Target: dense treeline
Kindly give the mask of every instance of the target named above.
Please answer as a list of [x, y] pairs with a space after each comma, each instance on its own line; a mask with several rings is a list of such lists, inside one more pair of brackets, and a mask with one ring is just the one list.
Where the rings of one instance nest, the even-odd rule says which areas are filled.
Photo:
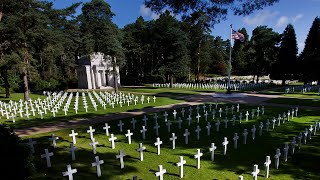
[[[173, 4], [168, 1], [145, 1], [147, 6], [158, 12], [162, 12], [158, 20], [146, 21], [140, 16], [134, 23], [126, 25], [123, 29], [119, 29], [112, 21], [114, 15], [109, 4], [102, 0], [93, 0], [85, 4], [77, 3], [64, 9], [54, 9], [52, 3], [38, 0], [22, 0], [18, 1], [2, 0], [0, 4], [0, 83], [6, 90], [8, 97], [10, 90], [25, 92], [25, 98], [28, 99], [29, 88], [32, 91], [53, 90], [77, 87], [77, 81], [76, 70], [79, 57], [96, 52], [100, 52], [113, 57], [112, 66], [120, 66], [122, 84], [138, 84], [158, 82], [172, 82], [201, 81], [206, 74], [226, 75], [228, 66], [230, 47], [230, 40], [212, 36], [211, 27], [225, 17], [228, 6], [232, 6], [236, 2], [231, 1], [222, 6], [211, 7], [214, 3], [209, 5], [202, 1], [195, 1], [200, 4], [188, 4], [189, 0]], [[320, 21], [318, 17], [314, 21], [307, 38], [305, 48], [299, 58], [294, 28], [290, 23], [282, 34], [275, 33], [272, 28], [261, 26], [255, 28], [250, 39], [245, 28], [238, 30], [245, 35], [245, 42], [235, 41], [232, 50], [232, 75], [254, 75], [257, 81], [261, 76], [270, 74], [274, 78], [284, 80], [298, 78], [306, 82], [320, 79], [317, 69], [320, 62]], [[249, 15], [254, 10], [259, 9], [278, 1], [276, 0], [267, 1], [251, 2], [250, 8], [233, 8], [236, 15]], [[177, 19], [171, 12], [182, 15], [181, 20]], [[76, 15], [76, 9], [82, 5], [81, 12]], [[163, 11], [164, 6], [170, 11]]]

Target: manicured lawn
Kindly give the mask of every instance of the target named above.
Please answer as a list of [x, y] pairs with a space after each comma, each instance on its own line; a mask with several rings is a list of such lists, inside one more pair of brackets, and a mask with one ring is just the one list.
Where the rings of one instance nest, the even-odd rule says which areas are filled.
[[320, 99], [307, 99], [291, 98], [273, 98], [275, 99], [270, 99], [264, 102], [270, 103], [283, 104], [289, 104], [295, 106], [309, 106], [320, 107]]
[[[270, 166], [270, 179], [284, 180], [288, 179], [318, 179], [320, 176], [320, 167], [316, 165], [320, 160], [320, 139], [318, 135], [312, 137], [299, 151], [296, 145], [295, 155], [288, 155], [288, 162], [283, 161], [283, 150], [285, 142], [290, 142], [292, 137], [296, 136], [313, 122], [318, 119], [319, 112], [300, 109], [297, 117], [272, 129], [271, 125], [268, 133], [263, 127], [263, 134], [259, 137], [258, 122], [260, 121], [264, 122], [268, 119], [276, 117], [283, 112], [287, 112], [288, 108], [273, 108], [265, 107], [265, 116], [244, 121], [245, 115], [241, 125], [238, 121], [234, 127], [231, 122], [228, 123], [228, 128], [224, 129], [225, 112], [221, 119], [220, 132], [216, 132], [214, 124], [218, 114], [217, 112], [215, 121], [210, 114], [208, 119], [211, 123], [212, 127], [210, 136], [207, 135], [206, 127], [207, 122], [205, 122], [202, 109], [200, 109], [202, 116], [199, 124], [202, 130], [200, 136], [201, 140], [197, 141], [195, 131], [197, 123], [195, 117], [196, 111], [194, 109], [191, 124], [189, 128], [185, 117], [183, 118], [182, 129], [178, 128], [177, 120], [174, 120], [172, 112], [167, 111], [169, 115], [168, 119], [172, 121], [171, 131], [177, 134], [176, 149], [172, 150], [172, 144], [169, 140], [171, 133], [168, 133], [167, 128], [163, 119], [162, 113], [158, 113], [159, 118], [158, 121], [161, 127], [159, 131], [159, 136], [163, 142], [161, 149], [161, 155], [156, 155], [156, 148], [153, 143], [156, 141], [156, 136], [153, 128], [155, 123], [153, 119], [154, 114], [148, 114], [148, 122], [146, 140], [142, 140], [140, 131], [141, 127], [144, 123], [141, 116], [135, 117], [137, 121], [136, 129], [132, 130], [130, 119], [121, 120], [125, 123], [122, 134], [119, 132], [118, 121], [113, 121], [109, 123], [111, 127], [110, 133], [114, 133], [117, 138], [115, 149], [111, 149], [111, 144], [103, 129], [104, 124], [94, 125], [93, 128], [97, 130], [94, 134], [95, 139], [99, 142], [97, 149], [97, 154], [105, 163], [101, 165], [102, 171], [102, 175], [101, 179], [115, 180], [124, 179], [132, 179], [133, 176], [137, 175], [139, 179], [157, 179], [154, 174], [157, 170], [160, 163], [167, 171], [163, 179], [179, 179], [179, 169], [176, 165], [179, 159], [179, 156], [183, 156], [187, 163], [184, 167], [185, 179], [237, 179], [239, 175], [243, 175], [245, 179], [252, 179], [251, 173], [254, 164], [258, 164], [260, 170], [259, 179], [264, 178], [264, 162], [267, 155], [271, 156], [272, 163]], [[50, 144], [47, 138], [51, 133], [42, 134], [31, 137], [38, 141], [34, 160], [38, 173], [31, 179], [68, 179], [62, 176], [61, 172], [66, 171], [66, 165], [71, 164], [73, 168], [77, 168], [78, 173], [74, 174], [74, 179], [96, 179], [96, 169], [90, 165], [94, 160], [92, 149], [89, 144], [91, 141], [87, 132], [88, 126], [82, 126], [75, 129], [79, 134], [76, 145], [79, 149], [76, 153], [76, 161], [72, 162], [70, 153], [66, 149], [73, 140], [67, 135], [71, 133], [71, 128], [53, 133], [60, 138], [55, 149]], [[44, 148], [49, 148], [49, 152], [54, 152], [52, 159], [52, 168], [46, 168], [45, 160], [40, 158], [40, 155], [44, 153]], [[274, 169], [274, 156], [277, 148], [280, 148], [282, 153], [280, 163], [280, 170]], [[127, 155], [124, 159], [125, 168], [121, 170], [119, 160], [115, 158], [117, 153], [121, 148]], [[196, 161], [194, 157], [198, 148], [205, 154], [201, 159], [201, 169], [196, 170]], [[146, 148], [144, 155], [144, 161], [140, 162], [139, 157], [139, 153], [134, 149], [138, 148], [138, 143], [142, 143]], [[210, 161], [210, 153], [208, 149], [211, 143], [215, 143], [217, 147], [214, 163]], [[226, 157], [223, 154], [223, 149], [222, 142], [224, 137], [228, 137], [229, 143]], [[131, 129], [134, 134], [132, 138], [133, 142], [129, 145], [125, 136], [127, 129]], [[233, 147], [234, 144], [232, 139], [235, 132], [240, 136], [237, 151]], [[189, 144], [185, 146], [183, 134], [187, 127], [190, 133]], [[243, 140], [242, 133], [245, 128], [249, 130], [247, 145], [242, 144]], [[250, 130], [253, 124], [257, 126], [256, 139], [252, 140]], [[240, 105], [240, 110], [244, 115], [247, 109], [250, 113], [253, 107], [249, 106]], [[230, 112], [227, 116], [230, 120], [232, 116]], [[179, 108], [177, 116], [181, 116]], [[224, 105], [219, 105], [224, 109]]]
[[[7, 120], [5, 115], [0, 119], [0, 123], [4, 122], [14, 127], [19, 129], [28, 127], [32, 127], [40, 125], [50, 124], [58, 122], [66, 121], [75, 120], [108, 114], [116, 113], [142, 109], [165, 105], [179, 103], [184, 101], [177, 99], [173, 97], [160, 97], [156, 99], [156, 102], [153, 102], [153, 96], [145, 96], [145, 100], [144, 105], [140, 102], [135, 105], [131, 103], [130, 106], [123, 104], [121, 108], [120, 105], [115, 105], [114, 109], [109, 105], [107, 105], [105, 110], [98, 102], [97, 99], [93, 96], [98, 106], [97, 111], [93, 107], [89, 98], [87, 94], [86, 96], [87, 102], [89, 107], [86, 113], [82, 99], [81, 92], [79, 98], [79, 106], [78, 104], [79, 109], [77, 115], [75, 112], [74, 107], [75, 95], [70, 103], [69, 110], [65, 116], [63, 108], [67, 101], [68, 97], [64, 100], [60, 109], [54, 118], [52, 112], [47, 109], [47, 114], [43, 115], [43, 119], [41, 119], [39, 114], [36, 113], [34, 117], [29, 107], [30, 118], [31, 119], [27, 120], [24, 111], [22, 119], [17, 111], [17, 117], [15, 118], [16, 122], [13, 123], [11, 118]], [[147, 97], [150, 97], [150, 103], [147, 103]], [[38, 96], [32, 96], [32, 99], [37, 99]], [[39, 97], [44, 99], [44, 96], [39, 96]], [[138, 95], [140, 97], [142, 96]]]
[[[19, 101], [21, 98], [23, 101], [24, 97], [24, 94], [22, 93], [12, 93], [10, 97], [11, 98], [5, 98], [5, 94], [0, 94], [0, 101], [2, 101], [7, 102], [11, 100], [15, 101]], [[35, 100], [39, 98], [42, 99], [43, 99], [47, 96], [45, 96], [41, 94], [34, 94], [30, 93], [30, 95], [29, 95], [32, 100]]]

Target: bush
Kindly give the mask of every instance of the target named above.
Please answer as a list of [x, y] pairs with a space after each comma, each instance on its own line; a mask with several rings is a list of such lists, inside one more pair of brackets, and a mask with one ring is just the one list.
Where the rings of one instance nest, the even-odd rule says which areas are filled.
[[32, 163], [32, 156], [29, 147], [21, 142], [20, 138], [15, 134], [11, 128], [4, 124], [0, 124], [0, 159], [1, 179], [7, 179], [14, 180], [12, 179], [23, 180], [28, 179], [34, 171], [34, 167]]

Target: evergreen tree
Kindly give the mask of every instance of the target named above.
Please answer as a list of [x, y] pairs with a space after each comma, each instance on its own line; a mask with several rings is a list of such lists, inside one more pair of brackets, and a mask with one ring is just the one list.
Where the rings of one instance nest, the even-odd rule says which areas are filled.
[[320, 61], [320, 18], [316, 17], [313, 22], [306, 39], [305, 43], [305, 47], [300, 57], [302, 62], [303, 68], [303, 78], [306, 83], [308, 82], [318, 80], [316, 81], [320, 82], [320, 72], [319, 74]]
[[296, 36], [294, 28], [290, 23], [285, 29], [282, 35], [281, 36], [281, 43], [280, 45], [279, 54], [273, 68], [271, 76], [274, 79], [281, 79], [282, 81], [282, 85], [285, 85], [285, 81], [289, 79], [292, 79], [296, 73], [297, 56], [298, 50], [297, 45]]

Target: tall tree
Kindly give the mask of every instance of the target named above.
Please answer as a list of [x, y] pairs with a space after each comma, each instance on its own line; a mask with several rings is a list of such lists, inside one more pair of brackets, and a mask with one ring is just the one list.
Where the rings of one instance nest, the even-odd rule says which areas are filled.
[[216, 37], [212, 40], [211, 55], [211, 63], [209, 71], [210, 73], [220, 75], [226, 75], [227, 73], [227, 63], [229, 59], [230, 40], [224, 40], [219, 36], [217, 37]]
[[243, 34], [245, 38], [244, 42], [242, 42], [239, 40], [235, 40], [234, 43], [232, 50], [232, 74], [239, 75], [247, 75], [246, 66], [248, 65], [248, 61], [246, 58], [248, 48], [249, 44], [249, 37], [245, 28], [243, 28], [237, 31]]
[[320, 63], [320, 18], [316, 17], [313, 22], [306, 39], [305, 43], [305, 47], [300, 57], [303, 65], [303, 78], [306, 83], [308, 82], [317, 80], [319, 83], [320, 81], [319, 69]]
[[283, 33], [281, 36], [281, 42], [279, 52], [279, 54], [275, 63], [272, 69], [272, 75], [271, 77], [275, 79], [281, 79], [282, 81], [282, 85], [285, 85], [286, 80], [294, 78], [295, 73], [296, 75], [297, 55], [298, 51], [295, 31], [293, 25], [289, 24], [288, 24]]
[[116, 66], [122, 67], [125, 62], [124, 54], [122, 44], [122, 35], [120, 31], [116, 25], [112, 22], [112, 18], [114, 14], [111, 10], [110, 5], [103, 0], [91, 0], [93, 1], [84, 4], [82, 8], [82, 13], [79, 17], [81, 33], [82, 43], [81, 51], [82, 55], [86, 55], [90, 54], [94, 52], [102, 52], [106, 56], [110, 56], [112, 57], [111, 61], [113, 68], [114, 83], [115, 91], [119, 90], [118, 89], [117, 80], [117, 70]]
[[252, 56], [254, 62], [253, 62], [252, 66], [253, 74], [257, 77], [256, 81], [258, 82], [260, 77], [264, 75], [268, 75], [270, 73], [271, 69], [272, 66], [276, 59], [278, 52], [278, 45], [280, 38], [279, 39], [279, 34], [273, 31], [272, 28], [269, 28], [265, 26], [259, 26], [254, 29], [252, 33], [251, 43], [252, 49], [253, 47], [254, 56]]

